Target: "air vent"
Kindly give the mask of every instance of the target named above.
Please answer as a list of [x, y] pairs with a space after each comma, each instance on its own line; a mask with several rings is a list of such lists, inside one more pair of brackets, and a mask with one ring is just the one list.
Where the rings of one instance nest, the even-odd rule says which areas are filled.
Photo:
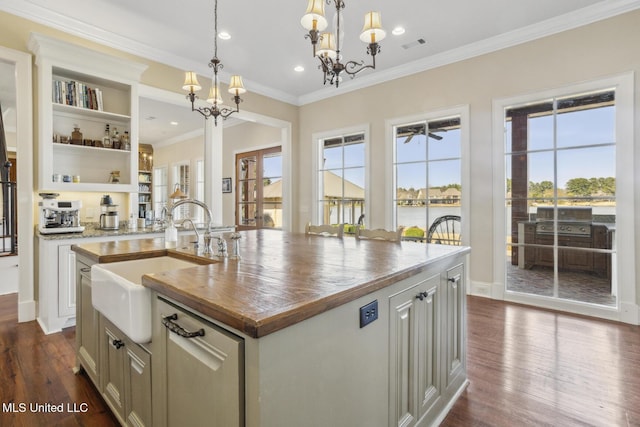
[[409, 49], [417, 46], [426, 44], [426, 41], [423, 39], [421, 38], [417, 40], [406, 44], [401, 45], [401, 47], [405, 49]]

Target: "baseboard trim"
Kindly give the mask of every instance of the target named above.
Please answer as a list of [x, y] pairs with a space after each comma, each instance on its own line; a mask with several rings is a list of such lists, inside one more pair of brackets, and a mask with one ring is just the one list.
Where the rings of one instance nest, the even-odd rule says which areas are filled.
[[33, 299], [29, 301], [18, 301], [18, 322], [25, 322], [32, 321], [36, 319], [36, 303]]

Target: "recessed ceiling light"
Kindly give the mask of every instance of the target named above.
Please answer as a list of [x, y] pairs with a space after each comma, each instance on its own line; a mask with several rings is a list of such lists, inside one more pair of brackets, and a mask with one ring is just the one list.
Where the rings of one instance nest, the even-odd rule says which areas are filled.
[[304, 67], [299, 65], [294, 68], [294, 71], [298, 72], [302, 72], [304, 71]]
[[401, 35], [405, 33], [405, 29], [403, 27], [399, 26], [397, 27], [396, 27], [392, 30], [392, 34], [398, 36], [396, 35]]
[[174, 126], [177, 126], [179, 123], [175, 121], [171, 121], [170, 124]]
[[228, 40], [232, 37], [231, 36], [229, 33], [222, 31], [218, 33], [218, 37], [224, 40]]

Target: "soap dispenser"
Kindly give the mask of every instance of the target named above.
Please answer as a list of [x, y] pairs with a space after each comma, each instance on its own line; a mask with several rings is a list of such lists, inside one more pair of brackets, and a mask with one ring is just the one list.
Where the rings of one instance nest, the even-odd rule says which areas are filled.
[[165, 248], [170, 249], [175, 249], [177, 245], [177, 230], [173, 222], [173, 218], [169, 214], [167, 225], [165, 229]]

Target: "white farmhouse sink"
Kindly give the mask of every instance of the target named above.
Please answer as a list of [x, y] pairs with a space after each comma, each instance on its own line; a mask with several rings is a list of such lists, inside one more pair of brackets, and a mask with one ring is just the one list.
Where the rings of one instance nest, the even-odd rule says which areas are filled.
[[151, 290], [141, 285], [142, 275], [192, 267], [198, 264], [167, 256], [158, 257], [102, 264], [94, 264], [91, 269], [92, 305], [105, 316], [132, 340], [138, 343], [144, 343], [151, 341]]

